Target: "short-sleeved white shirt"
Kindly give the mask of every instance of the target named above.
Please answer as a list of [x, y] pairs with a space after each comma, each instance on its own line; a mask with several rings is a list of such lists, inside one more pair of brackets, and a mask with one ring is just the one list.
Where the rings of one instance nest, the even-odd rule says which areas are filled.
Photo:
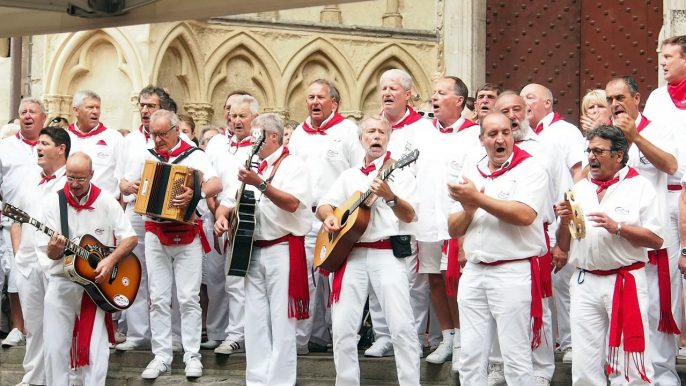
[[[313, 134], [305, 132], [302, 124], [295, 129], [290, 139], [288, 147], [291, 153], [301, 158], [306, 163], [306, 169], [309, 174], [312, 196], [312, 202], [315, 207], [317, 202], [327, 191], [333, 182], [340, 176], [342, 172], [356, 165], [364, 156], [364, 150], [361, 145], [356, 124], [347, 119], [325, 130], [325, 134]], [[311, 119], [308, 117], [306, 122], [311, 125]], [[321, 124], [326, 124], [328, 120]]]
[[593, 222], [588, 219], [587, 214], [594, 212], [601, 212], [606, 214], [615, 221], [626, 225], [639, 226], [648, 229], [664, 239], [665, 230], [661, 226], [660, 212], [655, 190], [649, 181], [640, 175], [625, 179], [630, 168], [624, 167], [615, 175], [620, 177], [620, 181], [607, 188], [602, 201], [598, 203], [597, 186], [586, 178], [576, 183], [574, 187], [575, 197], [585, 215], [585, 230], [586, 234], [583, 239], [571, 241], [569, 257], [569, 264], [582, 269], [591, 270], [609, 270], [631, 265], [637, 262], [648, 262], [647, 248], [633, 246], [627, 239], [612, 234], [602, 227], [595, 227]]
[[[501, 220], [480, 208], [475, 212], [474, 217], [467, 229], [464, 241], [464, 250], [468, 261], [475, 263], [485, 262], [490, 263], [499, 261], [514, 260], [543, 255], [547, 250], [544, 232], [544, 215], [551, 206], [548, 196], [548, 176], [542, 165], [533, 157], [527, 158], [518, 165], [496, 178], [484, 177], [479, 170], [489, 175], [488, 157], [484, 157], [475, 167], [470, 166], [463, 170], [461, 181], [465, 176], [475, 184], [478, 191], [483, 187], [487, 196], [500, 200], [521, 202], [536, 211], [537, 216], [533, 223], [527, 226], [517, 226]], [[458, 213], [463, 211], [461, 202], [455, 202], [450, 213]], [[507, 163], [511, 162], [513, 155]]]
[[[102, 132], [97, 134], [82, 138], [72, 132], [71, 128], [77, 131], [80, 129], [74, 123], [68, 131], [71, 141], [70, 155], [79, 152], [84, 152], [91, 158], [94, 172], [93, 176], [92, 183], [100, 188], [104, 193], [116, 198], [120, 196], [119, 185], [119, 181], [114, 174], [118, 159], [119, 147], [125, 138], [118, 131], [110, 129], [106, 129]], [[91, 132], [99, 129], [104, 126], [100, 122]]]
[[[119, 240], [137, 236], [117, 200], [102, 191], [93, 204], [93, 210], [82, 210], [78, 212], [71, 206], [67, 205], [69, 236], [74, 241], [83, 235], [88, 234], [94, 237], [106, 246], [112, 246], [114, 242], [114, 235]], [[46, 196], [43, 205], [43, 212], [44, 224], [50, 228], [61, 233], [59, 198], [58, 193]], [[48, 261], [49, 265], [44, 271], [50, 276], [63, 274], [63, 259], [55, 260], [47, 258], [47, 248], [49, 237], [41, 233], [36, 239], [40, 262]], [[83, 200], [87, 200], [87, 195]]]
[[[368, 190], [383, 164], [384, 157], [380, 157], [373, 161], [377, 170], [366, 175], [361, 171], [362, 163], [345, 171], [334, 183], [323, 198], [319, 201], [319, 206], [330, 205], [335, 208], [340, 206], [344, 203], [357, 191], [364, 193]], [[387, 239], [391, 236], [410, 234], [410, 225], [399, 220], [392, 209], [379, 197], [371, 207], [370, 223], [358, 242], [372, 242]], [[415, 218], [413, 222], [417, 219], [416, 213], [419, 202], [416, 180], [409, 170], [396, 170], [391, 174], [392, 180], [388, 180], [389, 186], [398, 198], [408, 202], [415, 211]]]
[[[43, 222], [43, 200], [49, 196], [64, 188], [66, 181], [66, 167], [64, 166], [53, 173], [56, 178], [39, 185], [42, 178], [42, 173], [33, 174], [26, 177], [16, 201], [16, 206], [38, 221]], [[44, 234], [32, 225], [28, 224], [21, 224], [21, 242], [19, 248], [15, 256], [15, 262], [17, 270], [25, 277], [28, 277], [38, 260], [36, 241], [37, 234]], [[47, 269], [52, 261], [43, 255], [46, 259], [39, 262], [42, 269]]]
[[555, 114], [551, 112], [542, 119], [543, 129], [538, 135], [543, 143], [547, 145], [552, 144], [556, 144], [562, 151], [567, 168], [571, 170], [573, 166], [584, 161], [584, 151], [585, 141], [583, 136], [578, 128], [567, 121], [559, 120], [552, 122]]
[[648, 119], [665, 127], [671, 129], [678, 151], [678, 168], [677, 172], [673, 175], [668, 176], [668, 184], [673, 185], [679, 185], [682, 177], [686, 171], [686, 110], [682, 110], [676, 107], [671, 98], [667, 90], [667, 85], [652, 91], [647, 100], [643, 113]]
[[[14, 204], [20, 188], [24, 185], [24, 181], [27, 176], [39, 174], [42, 170], [37, 164], [37, 146], [30, 146], [15, 136], [11, 136], [0, 140], [0, 192], [5, 203]], [[3, 225], [9, 225], [10, 223], [3, 216]]]
[[[274, 240], [289, 234], [296, 236], [303, 236], [311, 230], [313, 216], [311, 206], [308, 175], [303, 162], [300, 158], [294, 155], [289, 155], [283, 159], [270, 183], [274, 188], [294, 196], [299, 202], [298, 207], [294, 213], [290, 213], [278, 207], [265, 195], [252, 185], [246, 185], [245, 189], [253, 191], [258, 202], [256, 216], [257, 220], [256, 231], [256, 240]], [[270, 177], [275, 163], [282, 154], [284, 148], [282, 146], [265, 159], [267, 166], [262, 172], [261, 177], [265, 180]], [[231, 208], [236, 206], [236, 196], [227, 194], [220, 205]]]

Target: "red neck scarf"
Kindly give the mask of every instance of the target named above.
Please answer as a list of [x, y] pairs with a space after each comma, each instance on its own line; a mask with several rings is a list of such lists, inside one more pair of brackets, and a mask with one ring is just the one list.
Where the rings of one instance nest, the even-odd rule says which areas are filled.
[[[376, 166], [373, 162], [368, 165], [362, 168], [361, 167], [361, 172], [366, 175], [369, 175], [371, 172], [376, 170]], [[390, 157], [390, 152], [387, 152], [385, 156], [382, 164], [386, 162]]]
[[640, 132], [652, 122], [643, 115], [641, 115], [641, 119], [637, 128], [637, 132], [641, 133]]
[[176, 157], [183, 153], [189, 149], [191, 148], [191, 146], [181, 139], [179, 137], [179, 141], [180, 145], [174, 150], [170, 152], [159, 152], [156, 148], [155, 151], [160, 157], [165, 159], [167, 163], [171, 157]]
[[658, 250], [652, 250], [648, 251], [649, 263], [657, 266], [658, 276], [659, 302], [660, 316], [658, 324], [658, 331], [668, 334], [680, 334], [679, 328], [674, 319], [671, 309], [671, 282], [669, 269], [669, 259], [667, 249], [662, 249]]
[[[537, 135], [541, 133], [543, 131], [544, 127], [543, 122], [540, 122], [534, 130], [534, 131]], [[562, 120], [561, 116], [556, 112], [555, 112], [552, 120], [548, 126], [549, 126], [558, 121]]]
[[671, 99], [677, 108], [681, 110], [686, 110], [686, 78], [677, 84], [676, 85], [670, 84], [667, 85], [667, 90]]
[[139, 128], [139, 130], [145, 137], [146, 143], [146, 145], [149, 140], [150, 138], [150, 133], [145, 129], [143, 125], [142, 124]]
[[317, 134], [326, 135], [326, 130], [345, 120], [343, 116], [336, 112], [327, 123], [317, 128], [311, 128], [305, 121], [302, 125], [304, 131], [310, 134]]
[[39, 186], [43, 184], [56, 178], [56, 175], [47, 176], [44, 174], [42, 174], [42, 178], [38, 185]]
[[477, 169], [481, 175], [485, 178], [489, 178], [494, 179], [502, 175], [508, 171], [512, 169], [531, 156], [530, 154], [525, 151], [520, 149], [515, 145], [513, 147], [513, 154], [512, 159], [510, 163], [504, 167], [502, 167], [489, 175], [489, 174], [484, 173], [481, 169], [477, 167]]
[[76, 200], [72, 195], [69, 188], [69, 184], [68, 181], [65, 185], [64, 190], [67, 201], [68, 204], [74, 208], [79, 212], [84, 209], [89, 210], [94, 210], [93, 204], [101, 193], [101, 189], [93, 184], [90, 185], [90, 194], [88, 199], [86, 203], [82, 205], [78, 202]]
[[[262, 172], [267, 168], [268, 164], [266, 159], [262, 161], [258, 167], [257, 173], [262, 176]], [[286, 147], [284, 147], [280, 156], [275, 160], [274, 164], [275, 164], [281, 159], [289, 155], [289, 149]]]
[[71, 124], [68, 129], [68, 130], [79, 138], [83, 139], [89, 137], [94, 136], [103, 132], [108, 129], [101, 123], [98, 123], [98, 126], [87, 133], [84, 133], [79, 130], [77, 130], [75, 124]]
[[[620, 181], [620, 177], [618, 175], [612, 179], [607, 181], [602, 181], [590, 178], [590, 182], [598, 186], [596, 192], [599, 193], [603, 190], [606, 189]], [[629, 167], [629, 170], [624, 178], [625, 179], [631, 178], [640, 175], [634, 168]]]
[[[439, 132], [446, 134], [446, 133], [450, 133], [454, 132], [452, 127], [445, 128], [441, 126], [438, 120], [439, 119], [434, 119], [433, 122], [434, 127], [435, 127], [441, 131]], [[470, 120], [466, 119], [464, 119], [464, 121], [461, 126], [457, 129], [457, 133], [469, 127], [471, 127], [477, 125], [477, 124]]]
[[407, 106], [407, 111], [408, 109], [409, 113], [406, 117], [396, 124], [392, 125], [392, 130], [400, 129], [407, 125], [414, 123], [422, 119], [422, 116], [414, 110], [409, 106]]
[[235, 147], [238, 148], [247, 147], [252, 145], [251, 138], [251, 136], [248, 136], [239, 142], [237, 141], [235, 142], [230, 139], [229, 143], [231, 148]]
[[26, 140], [23, 136], [22, 137], [18, 131], [15, 136], [23, 142], [27, 144], [32, 147], [35, 147], [39, 142], [38, 140], [34, 141], [32, 141]]

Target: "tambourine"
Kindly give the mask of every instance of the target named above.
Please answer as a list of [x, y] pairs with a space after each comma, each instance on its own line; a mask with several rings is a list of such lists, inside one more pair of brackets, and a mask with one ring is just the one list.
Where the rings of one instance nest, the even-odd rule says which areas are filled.
[[573, 219], [568, 223], [569, 228], [572, 238], [576, 240], [584, 238], [586, 233], [585, 228], [584, 215], [582, 210], [579, 204], [575, 200], [575, 194], [572, 190], [565, 192], [565, 198], [570, 204], [573, 214]]

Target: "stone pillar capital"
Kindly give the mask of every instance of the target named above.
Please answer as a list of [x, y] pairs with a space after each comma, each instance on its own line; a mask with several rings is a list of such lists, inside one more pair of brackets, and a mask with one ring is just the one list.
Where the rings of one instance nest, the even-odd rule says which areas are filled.
[[51, 94], [44, 94], [42, 98], [46, 110], [47, 116], [48, 121], [56, 117], [61, 117], [65, 118], [69, 121], [72, 121], [72, 113], [71, 106], [73, 97], [71, 95]]
[[184, 104], [184, 108], [187, 114], [192, 117], [196, 125], [196, 131], [202, 129], [202, 127], [208, 125], [212, 117], [214, 111], [212, 106], [210, 103], [202, 102], [188, 102]]
[[289, 109], [285, 107], [264, 107], [263, 109], [264, 113], [273, 113], [279, 115], [280, 118], [285, 121], [290, 119]]

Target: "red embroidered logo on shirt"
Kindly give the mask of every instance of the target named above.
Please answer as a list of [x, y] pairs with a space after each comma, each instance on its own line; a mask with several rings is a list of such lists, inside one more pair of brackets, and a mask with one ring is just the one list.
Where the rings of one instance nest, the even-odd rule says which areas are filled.
[[106, 142], [105, 141], [101, 139], [101, 140], [98, 141], [96, 145], [100, 145], [107, 146]]

